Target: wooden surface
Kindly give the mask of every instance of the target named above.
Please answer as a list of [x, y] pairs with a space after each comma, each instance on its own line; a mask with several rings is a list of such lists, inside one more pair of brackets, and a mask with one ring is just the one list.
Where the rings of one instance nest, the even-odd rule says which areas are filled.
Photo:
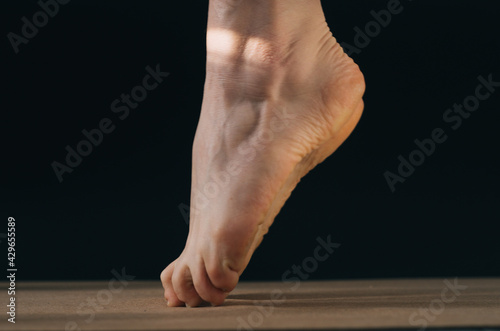
[[[457, 280], [450, 278], [447, 286], [445, 279], [336, 281], [287, 283], [241, 283], [229, 297], [225, 305], [220, 307], [184, 308], [168, 308], [162, 296], [163, 291], [158, 281], [130, 281], [126, 284], [118, 282], [18, 282], [16, 294], [16, 324], [7, 323], [6, 304], [8, 300], [6, 290], [1, 294], [4, 311], [1, 315], [0, 330], [130, 330], [249, 330], [268, 329], [272, 330], [311, 329], [388, 329], [392, 328], [419, 329], [427, 322], [429, 328], [453, 327], [457, 329], [474, 328], [500, 329], [500, 278], [473, 279], [461, 278]], [[454, 292], [448, 288], [456, 281], [460, 285]], [[7, 282], [2, 282], [0, 287], [7, 289]]]

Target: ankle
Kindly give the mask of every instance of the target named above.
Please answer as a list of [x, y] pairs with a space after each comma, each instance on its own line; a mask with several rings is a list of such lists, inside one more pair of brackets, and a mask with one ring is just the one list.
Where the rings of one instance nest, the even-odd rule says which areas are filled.
[[214, 0], [210, 0], [208, 20], [208, 28], [217, 28], [230, 29], [242, 35], [259, 35], [265, 38], [273, 30], [279, 30], [293, 26], [295, 26], [303, 28], [316, 19], [325, 20], [320, 0]]
[[221, 57], [222, 62], [227, 63], [230, 59], [235, 65], [250, 64], [259, 66], [274, 65], [279, 64], [286, 56], [293, 45], [305, 34], [313, 35], [315, 31], [322, 31], [326, 26], [325, 18], [321, 6], [320, 0], [253, 0], [249, 1], [239, 0], [211, 0], [208, 20], [207, 41], [208, 61], [214, 61], [216, 57]]
[[[207, 32], [207, 82], [222, 83], [225, 89], [241, 88], [242, 87], [256, 89], [265, 94], [270, 90], [275, 89], [279, 83], [289, 79], [290, 69], [299, 70], [306, 72], [315, 61], [301, 61], [307, 59], [311, 60], [311, 54], [321, 55], [333, 47], [335, 42], [325, 21], [320, 2], [315, 0], [310, 1], [298, 0], [253, 0], [249, 1], [229, 0], [212, 0], [210, 4], [209, 25]], [[291, 7], [279, 13], [278, 8], [283, 5], [283, 1], [290, 2]], [[296, 7], [308, 4], [306, 8], [293, 8], [293, 2]], [[315, 11], [314, 15], [303, 15], [303, 13]], [[216, 10], [216, 5], [223, 6], [223, 9]], [[317, 60], [321, 60], [319, 55]]]

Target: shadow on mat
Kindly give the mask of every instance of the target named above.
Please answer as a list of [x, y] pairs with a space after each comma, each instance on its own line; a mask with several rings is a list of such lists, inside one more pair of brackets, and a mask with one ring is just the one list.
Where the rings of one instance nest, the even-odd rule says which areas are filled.
[[[291, 307], [333, 307], [337, 306], [342, 309], [351, 308], [355, 309], [366, 308], [418, 308], [428, 303], [434, 297], [432, 294], [422, 295], [388, 295], [384, 296], [376, 295], [356, 296], [334, 295], [330, 293], [284, 293], [278, 298], [273, 297], [274, 300], [271, 299], [271, 293], [266, 292], [260, 293], [253, 293], [229, 295], [226, 300], [223, 306], [268, 306], [272, 305], [284, 308]], [[465, 302], [454, 302], [454, 307], [482, 307], [487, 305], [479, 296], [478, 298], [470, 298]]]

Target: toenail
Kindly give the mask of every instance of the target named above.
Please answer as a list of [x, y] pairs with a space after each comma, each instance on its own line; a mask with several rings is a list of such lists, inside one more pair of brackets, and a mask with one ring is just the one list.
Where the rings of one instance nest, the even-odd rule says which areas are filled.
[[186, 302], [185, 306], [188, 308], [193, 308], [188, 304]]

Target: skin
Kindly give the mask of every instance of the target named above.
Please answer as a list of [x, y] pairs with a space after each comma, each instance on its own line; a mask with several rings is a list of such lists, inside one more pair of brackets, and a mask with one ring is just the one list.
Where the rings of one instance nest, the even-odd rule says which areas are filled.
[[205, 301], [215, 305], [221, 305], [230, 291], [234, 289], [240, 276], [280, 210], [301, 178], [330, 155], [345, 141], [360, 119], [363, 108], [364, 78], [358, 67], [345, 53], [333, 37], [327, 25], [319, 0], [210, 0], [207, 36], [207, 68], [203, 104], [193, 147], [193, 157], [190, 229], [184, 250], [161, 274], [165, 298], [170, 306], [198, 306]]

